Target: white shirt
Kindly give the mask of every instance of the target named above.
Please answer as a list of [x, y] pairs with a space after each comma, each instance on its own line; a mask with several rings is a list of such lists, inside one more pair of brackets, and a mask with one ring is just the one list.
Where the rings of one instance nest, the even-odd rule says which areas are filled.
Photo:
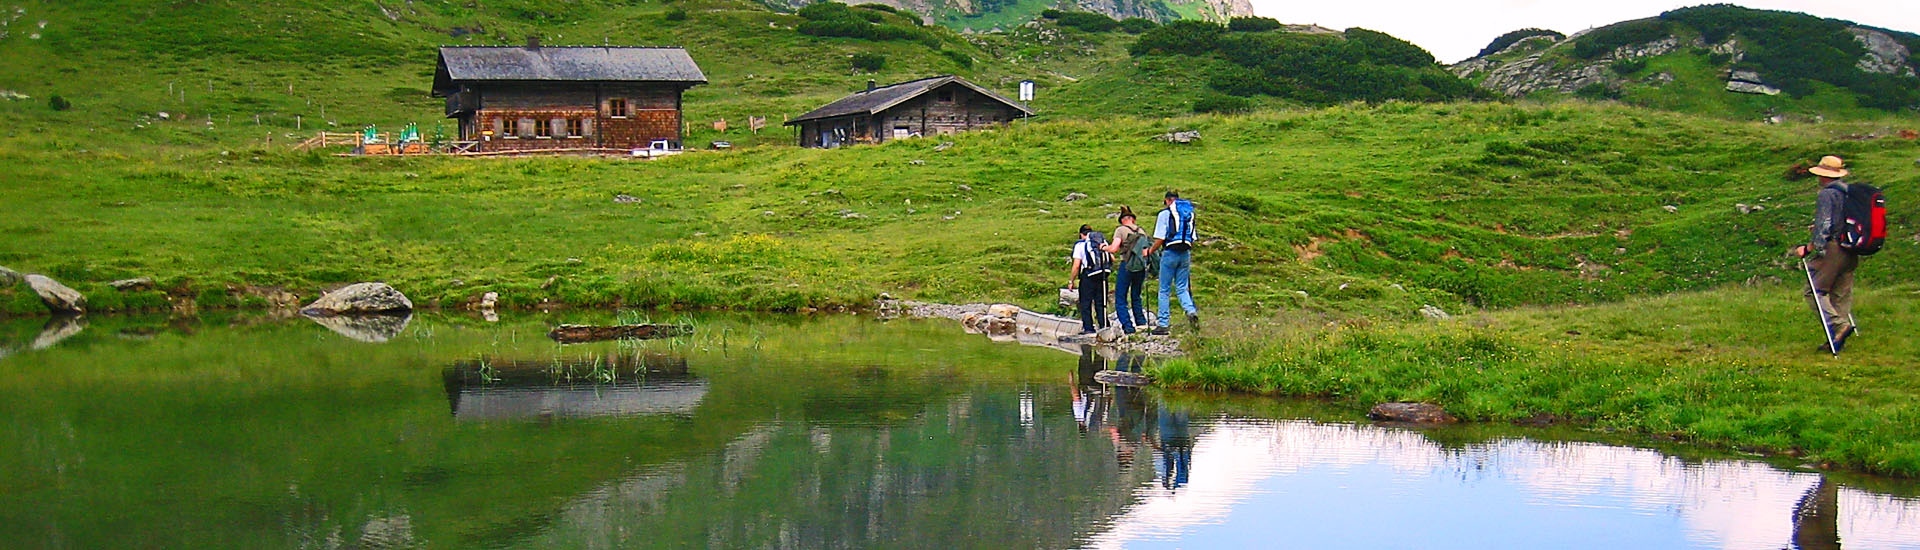
[[1079, 261], [1083, 271], [1093, 263], [1093, 243], [1089, 240], [1083, 238], [1074, 245], [1072, 254], [1072, 258]]

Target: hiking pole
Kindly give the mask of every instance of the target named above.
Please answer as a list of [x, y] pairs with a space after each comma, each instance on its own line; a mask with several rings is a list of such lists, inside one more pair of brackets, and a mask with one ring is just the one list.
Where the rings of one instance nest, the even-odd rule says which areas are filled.
[[1803, 256], [1801, 261], [1809, 283], [1809, 288], [1813, 298], [1815, 309], [1819, 318], [1828, 343], [1828, 350], [1836, 358], [1839, 352], [1836, 346], [1835, 337], [1825, 308], [1820, 303], [1820, 296], [1812, 269]]

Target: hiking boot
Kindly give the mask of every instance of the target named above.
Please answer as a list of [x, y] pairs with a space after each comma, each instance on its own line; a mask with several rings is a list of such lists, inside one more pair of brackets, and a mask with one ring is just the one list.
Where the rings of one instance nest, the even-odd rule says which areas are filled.
[[1816, 346], [1816, 353], [1824, 354], [1837, 355], [1837, 351], [1827, 344], [1823, 343]]
[[1200, 326], [1199, 316], [1193, 312], [1186, 313], [1187, 322], [1193, 329], [1198, 330]]
[[1855, 327], [1849, 326], [1837, 334], [1834, 341], [1835, 352], [1843, 350], [1849, 337], [1855, 332]]
[[1148, 331], [1153, 335], [1160, 335], [1162, 336], [1170, 334], [1170, 332], [1168, 328], [1164, 326], [1157, 326]]

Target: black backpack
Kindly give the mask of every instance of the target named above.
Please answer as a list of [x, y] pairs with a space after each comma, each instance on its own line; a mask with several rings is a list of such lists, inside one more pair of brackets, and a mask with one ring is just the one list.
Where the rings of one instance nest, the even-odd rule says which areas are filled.
[[1097, 231], [1090, 233], [1088, 242], [1090, 262], [1082, 266], [1081, 277], [1090, 277], [1108, 274], [1113, 270], [1113, 260], [1112, 255], [1102, 249], [1106, 244], [1104, 236]]
[[1885, 212], [1886, 201], [1883, 194], [1879, 189], [1867, 184], [1849, 183], [1845, 192], [1845, 199], [1836, 233], [1836, 244], [1842, 249], [1860, 256], [1869, 256], [1875, 254], [1883, 247], [1887, 231]]

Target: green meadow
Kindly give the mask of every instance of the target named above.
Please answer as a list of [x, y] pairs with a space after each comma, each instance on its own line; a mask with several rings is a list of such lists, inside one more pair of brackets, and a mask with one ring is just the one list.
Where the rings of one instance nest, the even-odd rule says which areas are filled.
[[[800, 18], [739, 2], [684, 0], [670, 4], [595, 2], [544, 12], [539, 3], [420, 2], [397, 15], [304, 2], [252, 11], [225, 2], [193, 3], [163, 14], [144, 4], [26, 2], [26, 21], [49, 20], [40, 39], [0, 38], [0, 86], [32, 97], [0, 101], [0, 266], [50, 275], [88, 294], [94, 312], [262, 308], [280, 291], [308, 301], [334, 285], [387, 280], [425, 307], [460, 307], [492, 291], [509, 307], [795, 310], [866, 305], [879, 295], [943, 302], [995, 301], [1051, 311], [1078, 225], [1106, 226], [1120, 204], [1149, 212], [1168, 188], [1196, 200], [1202, 212], [1194, 284], [1209, 330], [1186, 341], [1192, 356], [1160, 367], [1161, 380], [1174, 386], [1324, 397], [1361, 407], [1383, 400], [1431, 400], [1470, 420], [1555, 419], [1724, 447], [1781, 452], [1882, 474], [1920, 475], [1912, 327], [1920, 318], [1916, 268], [1919, 141], [1880, 137], [1920, 125], [1909, 115], [1859, 113], [1820, 124], [1768, 125], [1605, 102], [1356, 103], [1304, 108], [1268, 98], [1251, 114], [1192, 115], [1180, 58], [1126, 56], [1129, 34], [1074, 32], [968, 36], [929, 26], [934, 43], [811, 38], [792, 31]], [[427, 94], [435, 44], [516, 42], [538, 29], [549, 43], [669, 43], [687, 46], [713, 82], [687, 94], [690, 146], [733, 140], [733, 151], [699, 151], [651, 162], [608, 159], [349, 158], [288, 148], [316, 131], [419, 122], [430, 135], [441, 108]], [[1021, 77], [1041, 81], [1040, 117], [996, 130], [828, 151], [796, 148], [778, 122], [865, 85], [948, 72], [1006, 91]], [[1802, 274], [1781, 252], [1805, 238], [1815, 183], [1784, 176], [1791, 164], [1838, 153], [1894, 204], [1889, 248], [1860, 269], [1862, 335], [1842, 360], [1813, 353], [1820, 334], [1798, 297]], [[0, 290], [0, 316], [42, 315], [36, 296], [19, 288]], [[158, 290], [121, 294], [105, 283], [137, 275], [155, 277]], [[886, 55], [881, 72], [857, 73], [845, 61], [854, 52]], [[1153, 139], [1169, 130], [1199, 130], [1200, 141], [1182, 146]], [[745, 116], [769, 116], [775, 127], [756, 135], [743, 131]], [[1425, 305], [1454, 314], [1445, 322], [1419, 315]], [[725, 134], [703, 126], [718, 117], [735, 122]], [[72, 109], [48, 107], [58, 93]]]

